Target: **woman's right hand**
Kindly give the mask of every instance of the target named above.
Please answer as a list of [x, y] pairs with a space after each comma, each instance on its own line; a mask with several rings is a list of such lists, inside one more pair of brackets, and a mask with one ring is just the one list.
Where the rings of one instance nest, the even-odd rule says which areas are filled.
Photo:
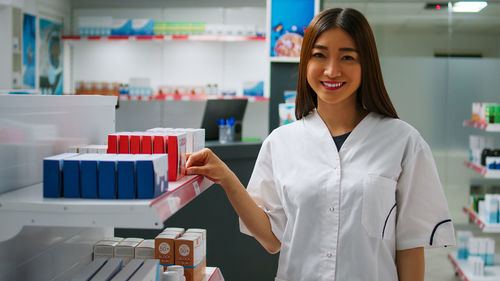
[[210, 149], [206, 148], [198, 152], [188, 155], [188, 158], [186, 162], [186, 175], [202, 175], [206, 177], [215, 183], [219, 184], [223, 187], [229, 183], [235, 175], [227, 166], [224, 162], [217, 157]]

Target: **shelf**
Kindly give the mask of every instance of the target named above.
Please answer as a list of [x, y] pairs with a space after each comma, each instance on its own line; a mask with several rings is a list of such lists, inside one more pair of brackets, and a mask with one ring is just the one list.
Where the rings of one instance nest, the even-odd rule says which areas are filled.
[[469, 161], [464, 161], [464, 165], [469, 168], [480, 174], [485, 178], [496, 179], [500, 179], [500, 170], [492, 170], [480, 165], [475, 164]]
[[256, 41], [265, 42], [266, 38], [261, 36], [257, 36], [221, 35], [163, 35], [141, 36], [87, 36], [69, 35], [65, 35], [67, 36], [62, 36], [62, 40], [67, 41], [75, 42], [76, 41], [121, 41], [125, 40], [132, 41], [197, 41], [208, 41], [231, 42], [241, 42]]
[[139, 199], [131, 200], [76, 199], [58, 198], [42, 198], [43, 184], [41, 183], [9, 192], [0, 194], [0, 241], [5, 240], [17, 234], [24, 225], [35, 226], [100, 227], [156, 229], [163, 229], [163, 222], [212, 185], [211, 181], [201, 176], [187, 176], [176, 182], [169, 182], [169, 191], [161, 196], [151, 200], [143, 200]]
[[166, 94], [168, 95], [144, 96], [119, 95], [117, 99], [122, 100], [146, 101], [161, 100], [170, 100], [193, 101], [204, 101], [210, 99], [248, 99], [249, 102], [264, 101], [269, 101], [269, 98], [260, 96], [215, 96], [215, 97], [203, 95], [184, 95]]
[[463, 123], [463, 126], [473, 127], [476, 128], [489, 132], [500, 132], [500, 124], [491, 124], [478, 122], [469, 120], [465, 120]]
[[464, 206], [462, 209], [469, 217], [483, 232], [488, 233], [500, 233], [500, 223], [488, 223], [486, 222], [474, 212], [472, 211], [468, 208]]
[[300, 59], [299, 57], [270, 57], [270, 62], [274, 62], [289, 63], [299, 63]]
[[448, 254], [448, 258], [459, 276], [463, 281], [496, 281], [500, 280], [500, 265], [498, 265], [498, 261], [500, 260], [500, 255], [495, 255], [495, 260], [497, 265], [493, 266], [485, 266], [484, 271], [484, 276], [475, 276], [472, 274], [472, 270], [466, 260], [457, 259], [457, 254], [455, 253]]

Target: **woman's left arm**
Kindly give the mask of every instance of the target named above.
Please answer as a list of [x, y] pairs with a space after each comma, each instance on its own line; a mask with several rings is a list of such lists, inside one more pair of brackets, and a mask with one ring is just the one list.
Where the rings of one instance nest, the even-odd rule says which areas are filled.
[[399, 281], [424, 281], [425, 269], [425, 265], [424, 248], [422, 247], [411, 249], [396, 251], [396, 261]]

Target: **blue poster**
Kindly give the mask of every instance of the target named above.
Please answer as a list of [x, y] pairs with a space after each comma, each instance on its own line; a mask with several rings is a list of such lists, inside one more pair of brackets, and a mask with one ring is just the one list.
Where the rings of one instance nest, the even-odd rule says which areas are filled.
[[63, 48], [61, 39], [62, 25], [45, 19], [40, 19], [39, 24], [40, 34], [39, 83], [40, 90], [42, 94], [59, 95], [63, 94], [63, 54], [62, 52]]
[[276, 57], [280, 56], [289, 57], [300, 57], [300, 51], [305, 30], [314, 16], [314, 0], [272, 0], [271, 5], [271, 28], [270, 32], [271, 52], [271, 57]]
[[23, 23], [22, 43], [23, 51], [23, 88], [28, 89], [35, 89], [36, 69], [36, 17], [28, 14], [24, 14]]

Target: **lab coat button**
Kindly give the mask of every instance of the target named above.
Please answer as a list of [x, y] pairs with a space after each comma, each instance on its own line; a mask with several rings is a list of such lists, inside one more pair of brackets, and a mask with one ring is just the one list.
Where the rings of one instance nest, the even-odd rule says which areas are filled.
[[331, 212], [333, 212], [335, 209], [332, 207], [330, 207], [329, 210]]
[[334, 257], [333, 256], [333, 254], [331, 253], [327, 253], [327, 257], [330, 258]]

